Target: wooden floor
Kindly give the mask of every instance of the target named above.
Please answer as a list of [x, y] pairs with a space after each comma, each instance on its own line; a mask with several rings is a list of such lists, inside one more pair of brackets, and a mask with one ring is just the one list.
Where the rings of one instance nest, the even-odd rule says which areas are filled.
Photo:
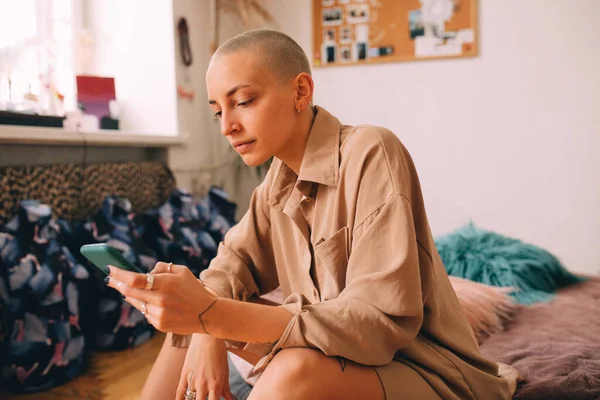
[[9, 395], [0, 391], [0, 399], [7, 400], [21, 399], [26, 400], [82, 399], [91, 400], [129, 400], [138, 399], [143, 385], [159, 352], [165, 337], [163, 333], [158, 333], [153, 339], [137, 348], [116, 352], [96, 352], [92, 354], [90, 366], [86, 374], [64, 385], [45, 392], [28, 395]]

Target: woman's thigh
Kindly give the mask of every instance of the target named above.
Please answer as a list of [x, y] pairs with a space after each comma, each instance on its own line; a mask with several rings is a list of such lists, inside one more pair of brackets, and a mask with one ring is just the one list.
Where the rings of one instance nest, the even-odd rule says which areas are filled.
[[302, 348], [296, 349], [286, 349], [277, 354], [259, 379], [250, 395], [249, 400], [306, 399], [317, 400], [321, 399], [376, 400], [384, 400], [385, 396], [383, 387], [378, 375], [374, 368], [353, 363], [342, 358], [328, 357], [318, 350]]

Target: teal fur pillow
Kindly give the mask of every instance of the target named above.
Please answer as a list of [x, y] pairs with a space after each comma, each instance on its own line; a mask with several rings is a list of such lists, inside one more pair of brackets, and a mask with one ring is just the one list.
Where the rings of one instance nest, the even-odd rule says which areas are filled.
[[580, 282], [586, 279], [577, 276], [568, 271], [557, 258], [542, 248], [489, 231], [482, 230], [476, 227], [472, 223], [449, 234], [436, 238], [435, 243], [447, 271], [451, 275], [494, 286], [516, 288], [511, 294], [519, 304], [528, 304], [539, 302], [549, 302], [553, 297], [556, 289], [569, 284]]

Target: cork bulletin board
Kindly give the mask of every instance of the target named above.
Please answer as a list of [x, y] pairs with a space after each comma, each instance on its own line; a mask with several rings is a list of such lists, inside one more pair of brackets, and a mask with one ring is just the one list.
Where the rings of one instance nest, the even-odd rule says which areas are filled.
[[313, 0], [313, 63], [315, 67], [394, 62], [460, 57], [472, 57], [477, 55], [477, 0]]

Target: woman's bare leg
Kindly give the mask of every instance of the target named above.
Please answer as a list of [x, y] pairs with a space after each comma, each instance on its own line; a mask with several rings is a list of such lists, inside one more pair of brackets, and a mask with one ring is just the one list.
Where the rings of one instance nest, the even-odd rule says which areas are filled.
[[[385, 395], [379, 378], [373, 368], [363, 366], [341, 359], [326, 356], [318, 350], [298, 348], [284, 350], [278, 353], [258, 381], [248, 400], [307, 399], [316, 400], [338, 398], [383, 400]], [[187, 348], [179, 348], [171, 346], [171, 335], [168, 334], [154, 365], [143, 388], [140, 400], [170, 400], [174, 398], [187, 352]], [[233, 348], [232, 352], [254, 365], [261, 358], [257, 355]], [[295, 389], [290, 392], [290, 386]]]
[[[171, 346], [172, 336], [168, 333], [158, 356], [144, 385], [140, 399], [143, 400], [149, 399], [154, 400], [172, 400], [175, 396], [187, 352], [187, 348], [180, 348]], [[229, 349], [229, 351], [234, 353], [248, 362], [255, 365], [261, 357], [243, 350]], [[268, 300], [254, 297], [249, 301], [261, 304], [274, 305], [278, 305]]]
[[171, 346], [171, 334], [167, 334], [166, 338], [143, 388], [140, 400], [173, 400], [177, 389], [187, 351], [187, 348], [180, 348]]
[[277, 354], [263, 373], [249, 396], [249, 400], [301, 400], [305, 399], [318, 400], [342, 399], [353, 400], [384, 400], [385, 396], [382, 384], [375, 370], [371, 367], [359, 365], [341, 358], [329, 357], [317, 350], [304, 348], [292, 348], [281, 351]]
[[[148, 399], [153, 400], [173, 400], [176, 392], [187, 352], [187, 348], [180, 348], [171, 346], [171, 333], [167, 335], [159, 354], [143, 387], [140, 399], [144, 400]], [[233, 349], [231, 351], [248, 362], [254, 365], [257, 363], [261, 356], [241, 350]]]

